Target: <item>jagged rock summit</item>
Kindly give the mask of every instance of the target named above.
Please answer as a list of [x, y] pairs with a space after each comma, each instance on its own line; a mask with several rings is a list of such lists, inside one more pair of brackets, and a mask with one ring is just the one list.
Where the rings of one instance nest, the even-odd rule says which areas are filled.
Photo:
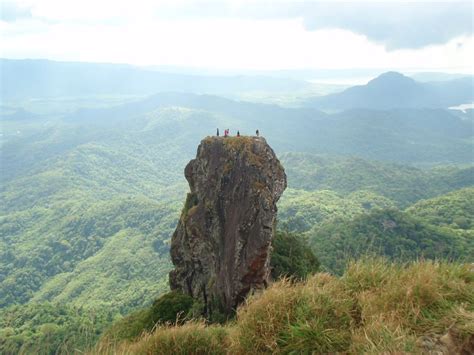
[[172, 290], [179, 290], [203, 302], [207, 316], [216, 311], [230, 315], [251, 290], [265, 287], [268, 283], [270, 271], [269, 266], [271, 247], [275, 226], [277, 209], [276, 204], [287, 185], [286, 176], [283, 168], [272, 149], [263, 137], [206, 137], [199, 145], [196, 158], [190, 161], [184, 170], [190, 188], [181, 217], [171, 242], [171, 256], [175, 269], [170, 272], [170, 285]]

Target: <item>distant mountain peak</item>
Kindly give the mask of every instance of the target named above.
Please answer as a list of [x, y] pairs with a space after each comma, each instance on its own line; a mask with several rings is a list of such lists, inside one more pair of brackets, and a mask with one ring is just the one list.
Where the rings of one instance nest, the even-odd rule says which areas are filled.
[[384, 73], [383, 73], [378, 76], [377, 78], [391, 78], [389, 77], [396, 78], [408, 78], [403, 74], [399, 72], [393, 71], [389, 71]]
[[368, 82], [367, 86], [368, 85], [377, 85], [382, 84], [384, 85], [389, 84], [408, 85], [412, 85], [417, 84], [415, 80], [404, 75], [398, 72], [393, 71], [389, 71], [382, 74]]

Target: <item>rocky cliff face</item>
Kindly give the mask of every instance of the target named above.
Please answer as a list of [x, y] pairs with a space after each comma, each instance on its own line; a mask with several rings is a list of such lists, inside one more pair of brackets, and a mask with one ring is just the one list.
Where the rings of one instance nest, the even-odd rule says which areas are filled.
[[267, 286], [269, 275], [269, 264], [272, 238], [274, 233], [277, 209], [276, 204], [286, 187], [286, 176], [284, 170], [273, 151], [262, 137], [208, 137], [202, 141], [198, 149], [197, 157], [189, 162], [185, 169], [185, 176], [189, 183], [191, 191], [188, 195], [180, 220], [171, 241], [171, 257], [175, 268], [170, 274], [170, 285], [172, 290], [179, 290], [203, 302], [207, 316], [217, 309], [226, 314], [230, 314], [252, 289], [259, 289]]

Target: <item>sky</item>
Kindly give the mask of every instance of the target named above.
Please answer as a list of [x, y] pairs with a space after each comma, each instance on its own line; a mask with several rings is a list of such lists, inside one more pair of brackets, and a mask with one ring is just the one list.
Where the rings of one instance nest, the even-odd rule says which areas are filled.
[[411, 70], [463, 72], [474, 72], [473, 1], [307, 1], [289, 0], [257, 1], [207, 0], [200, 1], [114, 0], [2, 0], [0, 16], [0, 56], [4, 58], [41, 58], [57, 60], [120, 63], [139, 65], [173, 66], [253, 70], [310, 69], [393, 68]]

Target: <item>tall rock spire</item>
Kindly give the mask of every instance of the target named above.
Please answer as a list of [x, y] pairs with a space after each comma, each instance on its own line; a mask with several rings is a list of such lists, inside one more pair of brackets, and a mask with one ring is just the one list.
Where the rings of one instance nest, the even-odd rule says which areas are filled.
[[197, 157], [189, 162], [185, 169], [185, 175], [191, 190], [187, 197], [181, 217], [171, 242], [171, 256], [175, 269], [170, 272], [170, 285], [172, 290], [179, 290], [203, 302], [208, 317], [216, 310], [225, 314], [230, 314], [251, 290], [263, 288], [267, 285], [270, 271], [269, 266], [272, 239], [274, 234], [277, 209], [276, 204], [286, 187], [286, 176], [284, 170], [274, 152], [262, 137], [208, 137], [201, 142], [197, 152]]

